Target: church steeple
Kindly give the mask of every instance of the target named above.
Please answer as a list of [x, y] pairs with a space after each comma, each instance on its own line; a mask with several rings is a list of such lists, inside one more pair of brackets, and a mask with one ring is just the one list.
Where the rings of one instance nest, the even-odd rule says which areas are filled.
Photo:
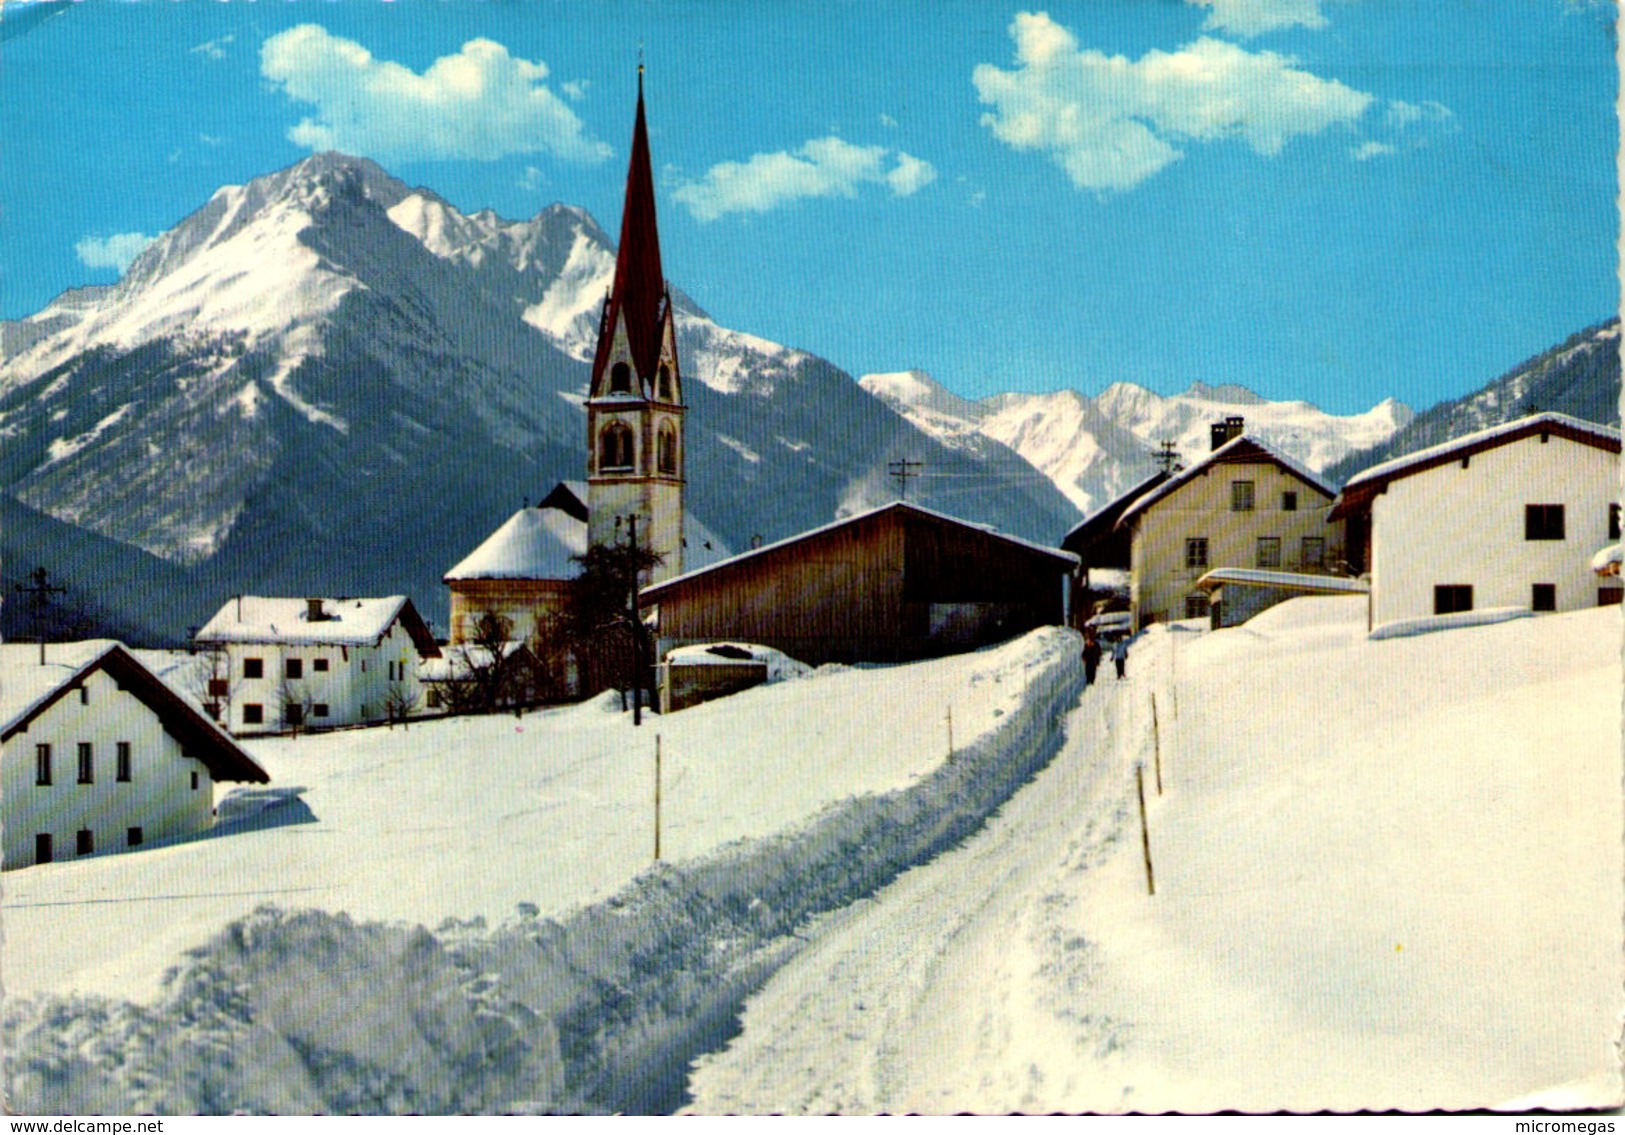
[[607, 304], [594, 364], [593, 387], [595, 394], [608, 360], [616, 323], [624, 323], [633, 369], [647, 391], [651, 386], [659, 360], [662, 326], [669, 302], [661, 260], [643, 91], [643, 67], [639, 63], [636, 113], [614, 280]]
[[640, 541], [666, 558], [651, 576], [656, 582], [683, 571], [684, 410], [673, 312], [661, 262], [640, 61], [636, 113], [614, 279], [604, 306], [586, 406], [588, 434], [588, 539], [593, 545], [619, 542], [634, 526], [628, 521], [635, 516]]

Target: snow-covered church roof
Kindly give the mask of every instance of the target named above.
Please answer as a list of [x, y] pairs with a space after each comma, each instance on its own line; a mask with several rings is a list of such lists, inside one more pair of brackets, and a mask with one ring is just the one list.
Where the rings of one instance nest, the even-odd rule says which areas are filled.
[[[525, 580], [567, 580], [579, 575], [579, 563], [574, 559], [587, 551], [588, 523], [559, 507], [523, 507], [443, 577], [445, 582], [504, 579]], [[684, 571], [701, 568], [731, 556], [732, 548], [692, 514], [684, 514]], [[574, 490], [579, 483], [560, 482]], [[579, 496], [586, 496], [583, 485]]]

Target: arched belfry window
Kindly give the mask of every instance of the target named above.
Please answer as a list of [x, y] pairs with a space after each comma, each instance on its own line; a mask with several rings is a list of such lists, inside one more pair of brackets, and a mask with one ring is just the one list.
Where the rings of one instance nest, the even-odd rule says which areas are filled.
[[671, 371], [669, 364], [663, 363], [659, 366], [658, 375], [657, 395], [660, 400], [668, 402], [674, 401], [674, 394]]
[[657, 442], [657, 468], [659, 473], [673, 475], [677, 474], [677, 436], [675, 428], [669, 422], [660, 426]]
[[609, 393], [631, 393], [631, 368], [625, 361], [614, 363], [610, 373]]
[[601, 470], [630, 470], [633, 466], [633, 433], [624, 423], [613, 421], [606, 425], [600, 434], [599, 455], [599, 466]]

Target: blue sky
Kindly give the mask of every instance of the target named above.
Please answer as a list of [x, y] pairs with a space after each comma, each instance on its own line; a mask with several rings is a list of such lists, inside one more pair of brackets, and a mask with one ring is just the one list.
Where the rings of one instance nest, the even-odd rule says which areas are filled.
[[723, 324], [819, 353], [854, 374], [919, 367], [964, 396], [1070, 387], [1092, 394], [1121, 379], [1169, 394], [1206, 380], [1353, 413], [1391, 395], [1420, 408], [1467, 391], [1618, 309], [1613, 6], [1579, 0], [1085, 0], [1054, 4], [825, 0], [775, 5], [719, 0], [136, 0], [9, 0], [0, 14], [0, 317], [25, 316], [71, 285], [110, 282], [143, 242], [202, 205], [215, 188], [284, 167], [320, 148], [362, 153], [463, 208], [525, 218], [555, 200], [587, 207], [612, 234], [617, 228], [641, 42], [665, 265], [672, 279]]

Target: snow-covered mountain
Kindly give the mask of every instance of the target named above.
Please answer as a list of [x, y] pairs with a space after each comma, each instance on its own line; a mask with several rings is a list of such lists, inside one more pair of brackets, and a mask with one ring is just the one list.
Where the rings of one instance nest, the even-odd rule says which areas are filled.
[[[466, 216], [428, 190], [410, 188], [370, 161], [323, 153], [242, 186], [227, 186], [149, 247], [116, 285], [71, 290], [31, 317], [0, 326], [0, 492], [39, 512], [203, 573], [214, 591], [413, 594], [430, 617], [446, 608], [439, 577], [521, 503], [584, 471], [583, 398], [600, 305], [613, 273], [613, 249], [602, 229], [582, 210], [557, 204], [522, 222], [485, 211]], [[1067, 500], [1008, 449], [971, 453], [922, 434], [827, 361], [716, 324], [678, 292], [680, 346], [689, 383], [689, 508], [734, 546], [785, 536], [893, 496], [886, 462], [907, 456], [942, 476], [910, 497], [1027, 537], [1054, 540], [1075, 517]], [[199, 595], [193, 621], [201, 622], [224, 594]]]
[[1354, 450], [1378, 444], [1411, 420], [1411, 410], [1390, 398], [1362, 414], [1335, 417], [1303, 401], [1269, 402], [1242, 387], [1195, 384], [1185, 393], [1166, 397], [1130, 383], [1114, 383], [1094, 399], [1069, 389], [1045, 394], [1004, 393], [973, 402], [950, 393], [921, 371], [864, 375], [860, 385], [948, 444], [974, 450], [991, 440], [1012, 449], [1051, 480], [1082, 513], [1100, 507], [1156, 469], [1155, 454], [1165, 440], [1172, 441], [1187, 465], [1210, 450], [1210, 423], [1229, 416], [1245, 417], [1248, 430], [1313, 469], [1321, 469]]
[[1478, 390], [1463, 397], [1438, 404], [1422, 412], [1384, 441], [1344, 457], [1326, 471], [1338, 484], [1373, 464], [1534, 413], [1556, 411], [1585, 420], [1616, 426], [1620, 424], [1621, 379], [1620, 322], [1617, 317], [1573, 335], [1564, 342], [1524, 362]]

